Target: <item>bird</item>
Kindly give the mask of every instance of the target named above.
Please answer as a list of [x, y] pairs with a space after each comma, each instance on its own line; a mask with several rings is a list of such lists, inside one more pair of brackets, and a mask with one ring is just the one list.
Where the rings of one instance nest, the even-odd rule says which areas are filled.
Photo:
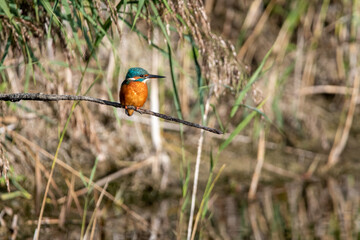
[[128, 109], [128, 106], [134, 106], [138, 109], [143, 106], [147, 99], [148, 93], [148, 88], [146, 83], [148, 79], [155, 78], [165, 78], [165, 76], [156, 75], [150, 74], [144, 69], [139, 67], [130, 68], [127, 73], [125, 79], [122, 83], [120, 88], [119, 95], [121, 105], [123, 105], [125, 109], [125, 113], [129, 116], [133, 115], [134, 109]]

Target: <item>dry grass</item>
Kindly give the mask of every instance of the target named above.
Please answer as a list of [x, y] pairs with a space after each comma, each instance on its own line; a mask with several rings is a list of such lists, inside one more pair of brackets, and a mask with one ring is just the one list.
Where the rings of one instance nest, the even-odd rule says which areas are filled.
[[[51, 94], [78, 94], [117, 101], [119, 87], [129, 67], [139, 66], [168, 77], [150, 86], [152, 97], [143, 107], [164, 113], [227, 130], [221, 137], [161, 121], [156, 123], [147, 116], [128, 117], [121, 111], [89, 103], [78, 104], [69, 120], [72, 103], [50, 103], [40, 102], [0, 103], [0, 200], [0, 238], [33, 238], [42, 202], [46, 203], [40, 229], [41, 238], [55, 238], [80, 239], [82, 229], [88, 239], [128, 238], [151, 239], [186, 238], [190, 213], [190, 200], [195, 166], [199, 169], [194, 205], [195, 232], [191, 235], [195, 239], [254, 239], [323, 238], [357, 239], [360, 233], [359, 225], [360, 187], [358, 158], [359, 140], [359, 89], [358, 64], [359, 24], [357, 19], [360, 11], [358, 1], [263, 1], [209, 0], [202, 5], [201, 1], [163, 1], [154, 5], [159, 17], [148, 0], [139, 14], [132, 32], [132, 24], [138, 11], [138, 3], [117, 9], [116, 2], [85, 2], [84, 12], [78, 11], [74, 28], [66, 14], [62, 15], [62, 25], [57, 25], [43, 6], [39, 5], [37, 20], [35, 4], [21, 1], [9, 7], [22, 7], [22, 15], [10, 19], [1, 7], [0, 56], [0, 91], [8, 93], [23, 92], [41, 92]], [[247, 82], [244, 70], [251, 76], [262, 62], [271, 47], [272, 52], [240, 108], [230, 117], [233, 106]], [[263, 99], [267, 99], [260, 113], [217, 156], [218, 148]], [[69, 123], [59, 151], [47, 198], [44, 192], [61, 134], [68, 119]], [[94, 21], [110, 19], [110, 26], [99, 44], [95, 43], [105, 25], [93, 24], [85, 13], [94, 17]], [[90, 176], [97, 158], [98, 162], [92, 181]], [[223, 164], [227, 165], [220, 176], [215, 177]], [[214, 178], [217, 182], [208, 196], [208, 191]], [[62, 5], [59, 11], [66, 11], [66, 6]]]

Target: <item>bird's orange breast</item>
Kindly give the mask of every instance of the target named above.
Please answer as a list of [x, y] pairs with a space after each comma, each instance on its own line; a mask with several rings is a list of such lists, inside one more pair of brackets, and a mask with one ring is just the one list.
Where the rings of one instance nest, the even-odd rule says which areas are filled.
[[[120, 91], [120, 101], [122, 105], [129, 106], [142, 107], [146, 101], [147, 100], [148, 92], [147, 84], [140, 81], [130, 81], [130, 83], [126, 84], [125, 81], [122, 84]], [[128, 115], [131, 116], [134, 110], [128, 109], [127, 108]]]

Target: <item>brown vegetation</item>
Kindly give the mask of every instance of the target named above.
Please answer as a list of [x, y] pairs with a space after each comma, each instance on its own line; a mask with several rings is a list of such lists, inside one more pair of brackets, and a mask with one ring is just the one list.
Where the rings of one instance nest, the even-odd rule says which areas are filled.
[[[52, 102], [0, 102], [0, 200], [0, 238], [32, 238], [40, 218], [40, 238], [77, 239], [85, 236], [89, 239], [135, 238], [182, 239], [187, 237], [193, 177], [199, 169], [194, 221], [190, 226], [193, 231], [190, 237], [201, 239], [299, 239], [328, 238], [355, 239], [360, 237], [359, 134], [359, 23], [360, 3], [353, 1], [210, 0], [205, 2], [190, 0], [186, 1], [143, 1], [129, 1], [125, 7], [121, 2], [48, 2], [10, 1], [0, 6], [0, 93], [26, 92], [65, 95], [84, 95], [116, 102], [119, 88], [128, 68], [139, 66], [168, 78], [149, 83], [150, 96], [144, 108], [223, 130], [225, 134], [221, 136], [137, 114], [129, 118], [120, 110], [92, 103]], [[42, 201], [45, 208], [41, 218]], [[48, 181], [49, 191], [44, 198]]]

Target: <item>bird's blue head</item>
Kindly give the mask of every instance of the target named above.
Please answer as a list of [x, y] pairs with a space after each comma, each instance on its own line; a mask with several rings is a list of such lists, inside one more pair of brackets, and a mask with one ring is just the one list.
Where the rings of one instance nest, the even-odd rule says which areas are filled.
[[125, 79], [126, 83], [129, 83], [131, 81], [137, 81], [146, 82], [148, 79], [153, 78], [165, 78], [164, 76], [154, 75], [148, 73], [145, 69], [137, 67], [133, 68], [130, 68], [127, 73]]

